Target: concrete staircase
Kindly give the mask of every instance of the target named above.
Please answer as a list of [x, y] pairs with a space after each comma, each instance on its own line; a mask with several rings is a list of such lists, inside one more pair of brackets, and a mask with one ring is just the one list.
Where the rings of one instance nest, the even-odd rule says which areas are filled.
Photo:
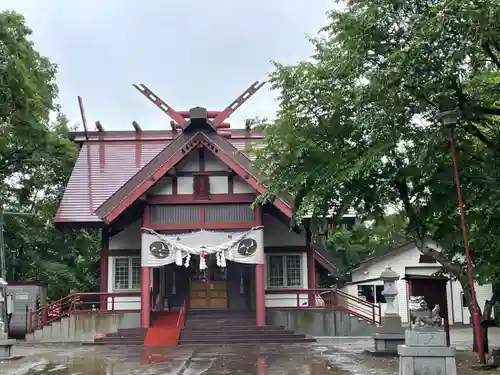
[[129, 328], [127, 329], [120, 329], [116, 332], [106, 334], [104, 337], [96, 337], [93, 344], [100, 345], [118, 345], [122, 346], [125, 345], [144, 345], [144, 340], [147, 330], [146, 328]]
[[288, 343], [315, 342], [315, 339], [310, 338], [303, 334], [298, 334], [279, 326], [273, 326], [257, 327], [255, 324], [255, 314], [247, 311], [219, 310], [212, 309], [208, 310], [192, 310], [188, 312], [185, 326], [182, 330], [180, 335], [179, 344], [237, 344], [244, 343], [248, 344], [255, 343]]
[[92, 343], [97, 335], [107, 334], [132, 328], [139, 326], [139, 312], [107, 312], [102, 313], [97, 311], [91, 313], [77, 314], [63, 317], [46, 325], [41, 328], [34, 330], [34, 332], [26, 334], [25, 340], [29, 342], [54, 343], [69, 342], [88, 343]]

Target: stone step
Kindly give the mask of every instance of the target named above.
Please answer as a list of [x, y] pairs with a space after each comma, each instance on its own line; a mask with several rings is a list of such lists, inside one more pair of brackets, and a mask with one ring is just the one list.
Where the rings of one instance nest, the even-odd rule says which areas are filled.
[[288, 331], [264, 332], [221, 332], [217, 333], [211, 332], [190, 332], [182, 331], [180, 336], [184, 338], [191, 337], [195, 338], [212, 337], [273, 337], [294, 337], [303, 338], [307, 336], [300, 333], [296, 333]]
[[95, 338], [94, 341], [96, 343], [104, 343], [116, 345], [124, 345], [135, 344], [140, 343], [141, 345], [144, 344], [144, 337], [124, 337], [126, 338], [118, 337], [111, 337], [105, 336], [107, 337], [99, 338]]
[[310, 338], [283, 337], [269, 337], [247, 338], [243, 337], [235, 338], [224, 338], [216, 339], [218, 338], [190, 339], [183, 339], [182, 336], [178, 343], [183, 345], [194, 344], [204, 344], [202, 345], [211, 344], [240, 344], [263, 343], [297, 343], [314, 342], [317, 340]]
[[210, 327], [195, 328], [187, 326], [182, 329], [183, 332], [197, 332], [212, 333], [216, 334], [222, 332], [238, 332], [243, 334], [248, 333], [253, 333], [253, 332], [257, 333], [278, 332], [288, 332], [293, 333], [293, 331], [288, 331], [283, 328], [285, 327], [275, 327], [271, 326], [261, 327], [241, 327], [243, 326], [226, 327], [223, 329], [219, 329], [216, 327]]

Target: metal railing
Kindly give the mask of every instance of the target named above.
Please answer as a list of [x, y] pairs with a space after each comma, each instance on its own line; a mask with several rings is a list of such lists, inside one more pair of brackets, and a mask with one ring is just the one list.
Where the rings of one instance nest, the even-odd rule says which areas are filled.
[[[64, 317], [80, 313], [99, 312], [111, 312], [118, 311], [122, 312], [131, 311], [140, 311], [140, 300], [136, 297], [140, 297], [140, 292], [118, 292], [116, 293], [73, 293], [56, 301], [50, 302], [38, 309], [33, 311], [29, 310], [28, 315], [29, 322], [28, 327], [28, 332], [32, 332]], [[136, 309], [134, 305], [138, 306]]]
[[381, 305], [368, 302], [360, 298], [353, 296], [338, 289], [285, 289], [271, 290], [266, 290], [266, 295], [272, 295], [272, 301], [266, 309], [302, 309], [321, 308], [338, 310], [359, 318], [367, 322], [375, 324], [380, 324], [381, 312]]

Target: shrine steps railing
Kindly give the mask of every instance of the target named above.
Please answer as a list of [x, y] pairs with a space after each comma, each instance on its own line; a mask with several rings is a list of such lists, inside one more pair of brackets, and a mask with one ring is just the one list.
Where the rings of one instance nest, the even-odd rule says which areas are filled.
[[[50, 302], [34, 311], [27, 310], [28, 334], [49, 325], [54, 322], [60, 321], [62, 318], [76, 314], [85, 314], [99, 312], [135, 312], [140, 311], [140, 292], [121, 292], [117, 293], [73, 293], [56, 301]], [[130, 308], [135, 305], [138, 308]]]
[[267, 307], [267, 309], [294, 309], [331, 309], [343, 312], [371, 324], [379, 325], [381, 318], [381, 308], [379, 304], [374, 304], [366, 301], [358, 297], [353, 296], [338, 289], [281, 289], [277, 290], [267, 289], [266, 295], [272, 296], [273, 304], [277, 307]]

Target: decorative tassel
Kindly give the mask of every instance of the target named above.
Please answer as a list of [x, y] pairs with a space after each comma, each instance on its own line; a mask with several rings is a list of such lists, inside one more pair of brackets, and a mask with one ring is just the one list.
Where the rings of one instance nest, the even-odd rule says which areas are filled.
[[189, 268], [190, 264], [191, 255], [189, 252], [186, 257], [185, 264], [183, 265], [187, 268]]
[[221, 268], [225, 268], [226, 266], [226, 258], [224, 252], [222, 252], [224, 251], [220, 252], [220, 266]]
[[176, 258], [175, 262], [177, 266], [181, 266], [183, 265], [182, 252], [180, 249], [177, 249], [176, 254]]
[[200, 261], [199, 266], [200, 270], [203, 270], [207, 268], [207, 264], [206, 263], [204, 247], [201, 247], [200, 256]]

